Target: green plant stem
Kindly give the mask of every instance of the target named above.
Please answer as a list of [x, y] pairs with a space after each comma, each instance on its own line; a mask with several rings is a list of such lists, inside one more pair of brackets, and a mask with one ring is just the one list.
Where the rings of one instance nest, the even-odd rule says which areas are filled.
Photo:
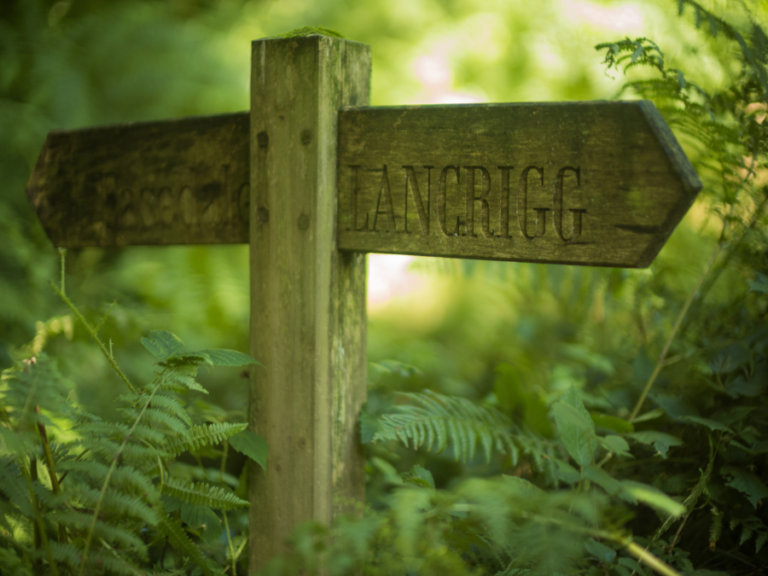
[[714, 251], [707, 264], [696, 285], [689, 295], [679, 313], [662, 350], [658, 358], [653, 371], [641, 393], [629, 417], [629, 422], [634, 422], [638, 415], [650, 391], [654, 385], [661, 371], [665, 365], [666, 359], [670, 349], [690, 308], [697, 296], [705, 280], [710, 273], [715, 261], [721, 250], [722, 245], [720, 243]]
[[[41, 441], [45, 463], [49, 473], [51, 483], [51, 487], [54, 494], [59, 494], [61, 489], [60, 488], [59, 480], [55, 470], [54, 461], [47, 434], [44, 424], [38, 421], [36, 425]], [[38, 416], [40, 415], [41, 411], [39, 406], [35, 406], [35, 411]]]
[[231, 563], [232, 575], [236, 576], [237, 572], [237, 566], [236, 561], [237, 557], [234, 548], [231, 536], [231, 534], [226, 511], [222, 511], [223, 522], [224, 526], [228, 550], [231, 559]]
[[629, 418], [631, 422], [636, 419], [648, 394], [655, 383], [661, 370], [666, 364], [666, 360], [669, 350], [692, 306], [698, 297], [700, 303], [705, 294], [710, 290], [735, 253], [737, 248], [742, 244], [749, 232], [755, 228], [760, 221], [768, 203], [768, 186], [761, 189], [763, 197], [750, 216], [749, 223], [745, 225], [742, 232], [734, 242], [730, 243], [729, 248], [715, 271], [715, 264], [725, 245], [725, 231], [721, 236], [718, 244], [708, 262], [696, 285], [689, 295], [681, 310], [669, 335], [652, 373], [634, 407]]
[[53, 557], [42, 515], [40, 511], [39, 504], [35, 490], [34, 485], [37, 480], [36, 465], [36, 460], [32, 457], [29, 462], [29, 469], [22, 465], [22, 469], [28, 486], [30, 498], [34, 513], [34, 546], [37, 551], [41, 546], [44, 550], [49, 564], [50, 573], [54, 576], [59, 576], [58, 567]]
[[53, 283], [51, 283], [52, 288], [70, 309], [77, 319], [82, 323], [86, 330], [93, 339], [113, 369], [133, 394], [137, 393], [137, 389], [133, 385], [119, 366], [106, 346], [99, 337], [97, 332], [62, 290]]
[[66, 294], [66, 285], [65, 281], [66, 275], [66, 248], [61, 248], [61, 246], [58, 250], [60, 258], [60, 290], [62, 294]]
[[88, 555], [98, 519], [99, 513], [113, 474], [117, 467], [121, 455], [126, 445], [142, 419], [160, 385], [159, 382], [154, 388], [145, 402], [130, 429], [127, 433], [116, 453], [113, 457], [110, 466], [103, 483], [98, 499], [94, 508], [93, 515], [83, 549], [80, 567], [78, 572], [79, 576], [84, 576]]
[[629, 553], [639, 560], [644, 563], [655, 571], [663, 576], [681, 576], [680, 573], [664, 562], [646, 549], [631, 540], [628, 540], [622, 543]]
[[[598, 539], [607, 540], [624, 548], [633, 556], [663, 576], [681, 576], [680, 573], [645, 548], [634, 542], [631, 538], [620, 533], [597, 529], [557, 518], [549, 517], [534, 513], [522, 512], [518, 515], [524, 519], [539, 523], [556, 525], [574, 533], [586, 535]], [[472, 505], [456, 508], [466, 513], [471, 511]]]

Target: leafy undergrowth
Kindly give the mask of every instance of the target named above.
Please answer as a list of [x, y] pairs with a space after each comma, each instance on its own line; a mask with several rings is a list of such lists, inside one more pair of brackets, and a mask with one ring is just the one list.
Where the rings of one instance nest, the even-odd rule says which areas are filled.
[[[155, 376], [148, 384], [133, 384], [117, 364], [111, 350], [61, 291], [61, 296], [104, 353], [118, 378], [104, 385], [123, 386], [123, 394], [115, 393], [116, 418], [90, 413], [77, 403], [72, 382], [59, 372], [56, 361], [34, 345], [24, 360], [3, 372], [0, 393], [0, 573], [11, 575], [126, 574], [234, 574], [247, 539], [240, 511], [248, 506], [239, 480], [224, 469], [204, 466], [202, 461], [223, 462], [228, 448], [240, 451], [264, 467], [267, 450], [262, 439], [246, 429], [246, 423], [204, 418], [193, 395], [207, 394], [196, 378], [199, 366], [244, 366], [256, 362], [250, 356], [231, 350], [186, 351], [179, 339], [169, 332], [154, 331], [141, 341], [155, 361]], [[37, 343], [44, 341], [51, 324], [42, 324]], [[210, 406], [202, 412], [214, 413]], [[238, 520], [231, 529], [230, 519]]]
[[[273, 561], [266, 574], [375, 574], [622, 575], [639, 574], [758, 575], [768, 566], [768, 237], [768, 38], [762, 23], [751, 18], [748, 3], [731, 2], [727, 13], [718, 14], [697, 1], [679, 0], [680, 34], [699, 34], [689, 51], [710, 65], [688, 71], [675, 66], [659, 44], [643, 37], [599, 44], [608, 71], [628, 75], [621, 95], [651, 99], [675, 132], [705, 184], [689, 219], [647, 274], [518, 264], [508, 276], [498, 265], [471, 265], [472, 273], [449, 279], [470, 295], [458, 300], [462, 307], [429, 334], [429, 343], [393, 337], [393, 355], [372, 363], [369, 400], [361, 422], [362, 439], [368, 450], [368, 511], [363, 519], [343, 519], [332, 527], [308, 525], [295, 535], [291, 552]], [[489, 283], [507, 283], [507, 313], [491, 299], [478, 298], [483, 271]], [[462, 357], [464, 342], [453, 337], [463, 332], [474, 358]], [[470, 338], [494, 344], [479, 352]], [[706, 77], [715, 68], [719, 78]]]

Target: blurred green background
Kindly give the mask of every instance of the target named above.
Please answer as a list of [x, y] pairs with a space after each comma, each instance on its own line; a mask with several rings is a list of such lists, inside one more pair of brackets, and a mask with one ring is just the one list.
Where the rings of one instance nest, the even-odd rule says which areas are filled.
[[[633, 445], [633, 459], [614, 459], [611, 475], [643, 481], [691, 506], [668, 547], [691, 552], [706, 567], [742, 565], [759, 574], [767, 556], [768, 434], [768, 248], [767, 197], [768, 3], [763, 0], [536, 0], [166, 0], [0, 0], [0, 369], [45, 347], [73, 382], [73, 397], [95, 413], [109, 412], [120, 382], [48, 284], [59, 281], [59, 258], [25, 199], [25, 185], [48, 131], [105, 124], [224, 113], [249, 109], [250, 40], [311, 26], [326, 27], [371, 46], [373, 59], [372, 105], [613, 99], [626, 79], [621, 71], [607, 70], [596, 44], [643, 36], [655, 40], [665, 55], [666, 82], [646, 85], [700, 173], [704, 190], [649, 269], [632, 270], [369, 255], [369, 398], [361, 431], [369, 442], [378, 417], [402, 399], [394, 392], [430, 390], [462, 396], [499, 409], [532, 439], [558, 441], [551, 414], [552, 403], [567, 390], [577, 390], [601, 433], [664, 432], [677, 443], [664, 446]], [[154, 328], [173, 331], [191, 348], [248, 348], [249, 291], [247, 246], [213, 246], [70, 250], [66, 258], [67, 293], [99, 329], [123, 369], [135, 380], [149, 377], [153, 364], [138, 340]], [[509, 459], [457, 463], [450, 453], [432, 454], [383, 443], [367, 445], [368, 504], [385, 510], [389, 493], [419, 464], [429, 470], [438, 488], [454, 486], [463, 478], [501, 472], [542, 480], [524, 458], [512, 468]], [[220, 369], [201, 378], [230, 418], [245, 418], [248, 380], [238, 371]], [[657, 533], [657, 517], [639, 512], [633, 525], [640, 536]], [[633, 69], [632, 79], [660, 77], [653, 70]]]
[[[37, 323], [65, 312], [47, 283], [58, 278], [58, 255], [42, 230], [24, 195], [25, 184], [48, 131], [111, 123], [214, 114], [248, 109], [249, 41], [306, 26], [324, 26], [371, 46], [373, 58], [373, 105], [484, 101], [499, 102], [613, 98], [623, 79], [606, 73], [595, 43], [645, 35], [662, 43], [667, 56], [704, 72], [695, 81], [714, 86], [725, 76], [715, 47], [689, 43], [695, 34], [692, 24], [676, 17], [675, 1], [487, 0], [279, 0], [66, 1], [10, 0], [0, 7], [0, 296], [0, 366], [7, 366], [36, 332]], [[620, 371], [646, 376], [644, 346], [653, 338], [644, 324], [653, 314], [662, 315], [661, 329], [668, 326], [667, 293], [685, 294], [704, 265], [715, 236], [707, 228], [706, 211], [700, 202], [689, 214], [651, 269], [634, 271], [370, 256], [370, 381], [383, 387], [397, 373], [397, 386], [428, 387], [475, 397], [546, 393], [560, 381], [613, 380]], [[190, 346], [248, 348], [248, 289], [247, 248], [243, 246], [81, 249], [67, 253], [67, 292], [91, 319], [103, 322], [100, 333], [113, 343], [116, 356], [130, 374], [140, 378], [149, 367], [137, 340], [154, 327], [173, 331]], [[83, 402], [108, 406], [117, 382], [78, 326], [50, 339], [49, 348], [67, 347], [61, 362], [68, 364]], [[238, 373], [219, 372], [207, 382], [224, 407], [243, 410], [247, 383]], [[410, 367], [407, 379], [390, 361]]]

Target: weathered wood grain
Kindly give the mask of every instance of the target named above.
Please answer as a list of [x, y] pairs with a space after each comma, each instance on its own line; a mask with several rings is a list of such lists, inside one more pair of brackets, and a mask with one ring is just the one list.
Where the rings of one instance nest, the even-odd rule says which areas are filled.
[[27, 186], [27, 194], [52, 242], [58, 246], [69, 247], [159, 244], [243, 243], [248, 241], [249, 147], [249, 112], [234, 114], [112, 126], [49, 134]]
[[339, 248], [348, 250], [489, 259], [632, 267], [648, 266], [689, 207], [702, 184], [657, 109], [648, 101], [370, 108], [344, 110], [339, 119]]
[[280, 551], [295, 527], [309, 519], [329, 523], [340, 510], [362, 504], [365, 478], [356, 424], [366, 391], [366, 311], [365, 254], [352, 252], [342, 253], [336, 249], [337, 111], [344, 105], [366, 104], [369, 96], [370, 58], [368, 46], [325, 36], [295, 38], [263, 40], [253, 43], [251, 130], [251, 354], [264, 364], [252, 373], [250, 417], [251, 427], [265, 437], [270, 451], [267, 472], [253, 470], [250, 479], [251, 506], [249, 548], [251, 573], [262, 567], [269, 558]]
[[[365, 108], [347, 109], [339, 112], [338, 159], [338, 245], [342, 250], [611, 266], [640, 267], [649, 265], [687, 210], [702, 185], [660, 114], [649, 101]], [[240, 114], [118, 126], [50, 134], [27, 187], [29, 196], [54, 244], [66, 247], [248, 242], [248, 111]]]

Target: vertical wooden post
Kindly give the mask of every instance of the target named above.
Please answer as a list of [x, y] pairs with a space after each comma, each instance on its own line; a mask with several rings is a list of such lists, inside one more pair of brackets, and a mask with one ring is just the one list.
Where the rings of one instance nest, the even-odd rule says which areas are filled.
[[250, 572], [255, 572], [273, 555], [282, 551], [286, 539], [300, 522], [312, 519], [327, 523], [350, 502], [362, 500], [364, 487], [363, 462], [354, 425], [365, 395], [366, 369], [365, 255], [339, 252], [336, 248], [337, 119], [340, 106], [368, 104], [370, 82], [370, 58], [368, 46], [320, 35], [254, 41], [252, 51], [250, 152], [251, 169], [250, 235], [251, 241], [251, 353], [264, 365], [251, 375], [250, 427], [266, 438], [270, 452], [266, 473], [252, 469], [250, 488], [251, 501], [249, 554]]

